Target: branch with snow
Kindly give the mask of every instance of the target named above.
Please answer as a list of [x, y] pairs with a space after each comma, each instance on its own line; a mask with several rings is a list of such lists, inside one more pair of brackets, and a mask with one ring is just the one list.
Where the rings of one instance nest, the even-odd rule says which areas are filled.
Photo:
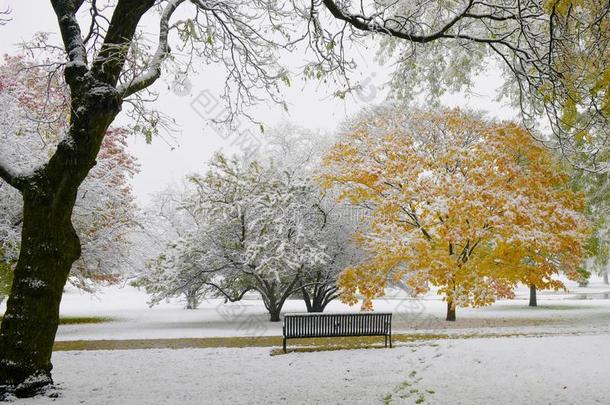
[[170, 28], [169, 21], [176, 10], [185, 0], [171, 0], [164, 9], [161, 16], [159, 26], [159, 36], [157, 50], [147, 64], [147, 70], [139, 76], [135, 78], [128, 83], [119, 86], [118, 90], [122, 97], [127, 97], [148, 87], [154, 83], [161, 76], [161, 68], [163, 62], [169, 54], [170, 50], [168, 39]]

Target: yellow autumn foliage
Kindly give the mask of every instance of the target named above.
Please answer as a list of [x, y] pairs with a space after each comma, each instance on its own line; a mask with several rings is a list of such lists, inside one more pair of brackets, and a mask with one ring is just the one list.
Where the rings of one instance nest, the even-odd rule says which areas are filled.
[[572, 129], [577, 134], [582, 131], [595, 126], [593, 117], [583, 117], [582, 122], [577, 122], [579, 112], [592, 111], [603, 120], [610, 118], [610, 51], [608, 47], [610, 40], [610, 5], [607, 1], [595, 0], [545, 0], [544, 9], [549, 15], [550, 25], [553, 29], [548, 58], [553, 73], [545, 82], [542, 90], [548, 100], [559, 101], [561, 106], [561, 119], [564, 129], [568, 130]]
[[497, 298], [511, 296], [515, 284], [522, 282], [544, 288], [560, 288], [564, 286], [554, 277], [561, 271], [574, 274], [581, 262], [584, 241], [587, 235], [587, 223], [583, 215], [584, 197], [569, 188], [569, 178], [549, 150], [536, 143], [526, 130], [512, 122], [488, 122], [476, 115], [458, 110], [425, 111], [396, 106], [385, 106], [363, 112], [349, 124], [340, 141], [334, 145], [325, 158], [320, 177], [325, 188], [338, 188], [339, 198], [370, 210], [370, 218], [355, 238], [368, 254], [365, 261], [344, 271], [339, 282], [345, 303], [355, 304], [358, 292], [365, 297], [364, 307], [371, 308], [371, 299], [382, 296], [388, 284], [400, 283], [409, 287], [414, 294], [423, 294], [434, 285], [451, 306], [482, 306], [494, 302]]

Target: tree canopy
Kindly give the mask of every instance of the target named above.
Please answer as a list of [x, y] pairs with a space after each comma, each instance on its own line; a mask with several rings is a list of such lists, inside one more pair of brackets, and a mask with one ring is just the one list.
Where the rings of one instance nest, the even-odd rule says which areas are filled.
[[554, 277], [560, 269], [574, 273], [581, 264], [584, 240], [587, 235], [587, 222], [583, 214], [584, 196], [570, 189], [569, 177], [551, 153], [533, 140], [524, 128], [516, 124], [486, 121], [475, 115], [457, 110], [424, 111], [407, 109], [401, 106], [386, 106], [365, 111], [348, 124], [342, 138], [327, 155], [322, 176], [325, 186], [339, 188], [341, 198], [370, 210], [371, 219], [367, 229], [359, 233], [358, 239], [371, 256], [357, 266], [347, 268], [339, 280], [345, 302], [355, 303], [357, 291], [366, 296], [365, 307], [371, 308], [371, 299], [383, 295], [388, 280], [405, 283], [417, 295], [435, 285], [453, 310], [458, 306], [478, 306], [490, 304], [498, 297], [509, 296], [515, 284], [521, 281], [547, 288], [559, 288], [563, 285]]

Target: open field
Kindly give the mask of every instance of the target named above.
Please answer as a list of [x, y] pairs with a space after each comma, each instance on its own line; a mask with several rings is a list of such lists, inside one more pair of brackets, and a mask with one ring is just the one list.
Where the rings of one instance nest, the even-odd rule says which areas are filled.
[[[281, 336], [281, 323], [269, 323], [267, 313], [261, 301], [252, 296], [240, 302], [226, 303], [218, 298], [203, 302], [198, 310], [184, 310], [181, 302], [166, 302], [150, 309], [146, 303], [147, 298], [144, 293], [130, 287], [120, 288], [115, 287], [106, 289], [96, 297], [69, 289], [62, 301], [61, 314], [63, 319], [104, 320], [108, 322], [63, 324], [59, 327], [57, 341], [176, 339], [192, 338]], [[539, 292], [539, 308], [527, 307], [527, 290], [518, 290], [516, 300], [504, 300], [484, 308], [458, 308], [456, 323], [444, 322], [445, 304], [434, 294], [414, 299], [398, 293], [390, 293], [386, 298], [375, 301], [375, 310], [393, 312], [393, 330], [394, 334], [455, 335], [492, 335], [535, 334], [610, 333], [610, 300], [601, 298], [581, 299], [590, 296], [598, 297], [610, 293], [610, 287], [595, 281], [587, 288], [579, 288], [573, 284], [568, 284], [570, 292]], [[327, 312], [357, 312], [359, 307], [349, 307], [337, 301], [329, 305]], [[301, 300], [288, 300], [283, 312], [301, 312], [306, 310]]]
[[[569, 292], [540, 292], [538, 308], [527, 307], [527, 290], [519, 290], [517, 299], [499, 302], [487, 308], [459, 309], [457, 322], [444, 322], [445, 304], [434, 294], [416, 300], [397, 293], [375, 302], [375, 310], [393, 312], [394, 349], [383, 349], [383, 338], [353, 338], [290, 340], [288, 354], [281, 352], [281, 323], [268, 322], [264, 306], [254, 297], [229, 305], [218, 299], [204, 302], [198, 310], [183, 310], [181, 302], [170, 302], [148, 309], [145, 294], [133, 288], [108, 288], [96, 297], [69, 290], [63, 299], [61, 313], [64, 320], [59, 328], [53, 359], [58, 388], [46, 397], [15, 401], [20, 404], [35, 405], [52, 403], [65, 404], [238, 404], [284, 403], [289, 404], [520, 404], [606, 404], [610, 396], [610, 388], [604, 381], [610, 373], [610, 300], [604, 298], [610, 288], [594, 281], [590, 287], [581, 288], [571, 285]], [[304, 311], [304, 304], [297, 299], [286, 303], [285, 313]], [[328, 307], [329, 312], [358, 311], [335, 301]]]
[[[59, 386], [57, 403], [101, 405], [119, 403], [141, 405], [177, 403], [184, 404], [259, 404], [276, 403], [297, 404], [518, 404], [606, 404], [610, 394], [610, 386], [604, 382], [610, 370], [610, 351], [606, 349], [610, 335], [593, 336], [521, 337], [458, 339], [405, 343], [394, 349], [366, 350], [341, 350], [271, 356], [272, 348], [217, 348], [207, 349], [86, 351], [57, 352], [54, 356], [55, 378]], [[49, 397], [18, 401], [19, 404], [38, 405], [51, 403]]]

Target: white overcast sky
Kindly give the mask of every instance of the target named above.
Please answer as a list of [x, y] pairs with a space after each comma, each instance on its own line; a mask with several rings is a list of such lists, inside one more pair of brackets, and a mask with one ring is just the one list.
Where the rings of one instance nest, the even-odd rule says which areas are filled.
[[[160, 139], [155, 139], [152, 144], [146, 144], [143, 138], [131, 137], [128, 147], [138, 159], [142, 170], [133, 180], [134, 190], [140, 202], [147, 203], [151, 194], [166, 187], [170, 183], [179, 182], [187, 173], [205, 170], [205, 163], [215, 151], [221, 149], [229, 153], [237, 151], [235, 134], [223, 139], [190, 105], [201, 93], [217, 98], [222, 87], [224, 73], [222, 69], [201, 64], [197, 76], [189, 78], [192, 84], [189, 94], [176, 95], [171, 88], [171, 78], [166, 78], [156, 86], [160, 93], [157, 107], [177, 120], [177, 132], [173, 135], [172, 148]], [[305, 83], [297, 78], [293, 79], [292, 86], [286, 90], [285, 97], [289, 106], [288, 114], [278, 107], [270, 105], [261, 106], [256, 112], [256, 118], [270, 127], [286, 120], [297, 125], [317, 130], [333, 131], [341, 121], [367, 104], [381, 103], [384, 98], [383, 84], [389, 73], [389, 68], [379, 66], [372, 61], [374, 50], [362, 50], [354, 56], [362, 71], [356, 80], [370, 79], [369, 91], [364, 93], [363, 100], [353, 97], [344, 101], [328, 96], [332, 90], [311, 82]], [[12, 21], [0, 29], [0, 50], [2, 54], [14, 54], [19, 52], [19, 42], [30, 39], [37, 31], [51, 32], [59, 41], [57, 25], [50, 1], [30, 0], [0, 0], [0, 9], [5, 9], [7, 4], [12, 10]], [[473, 90], [476, 96], [450, 95], [443, 98], [443, 103], [450, 106], [470, 107], [486, 111], [489, 117], [512, 118], [514, 113], [510, 109], [493, 101], [499, 81], [497, 71], [482, 72]], [[292, 54], [288, 63], [292, 66], [297, 64], [307, 56]], [[154, 19], [150, 19], [150, 31], [154, 32]], [[257, 134], [264, 142], [264, 134]]]

